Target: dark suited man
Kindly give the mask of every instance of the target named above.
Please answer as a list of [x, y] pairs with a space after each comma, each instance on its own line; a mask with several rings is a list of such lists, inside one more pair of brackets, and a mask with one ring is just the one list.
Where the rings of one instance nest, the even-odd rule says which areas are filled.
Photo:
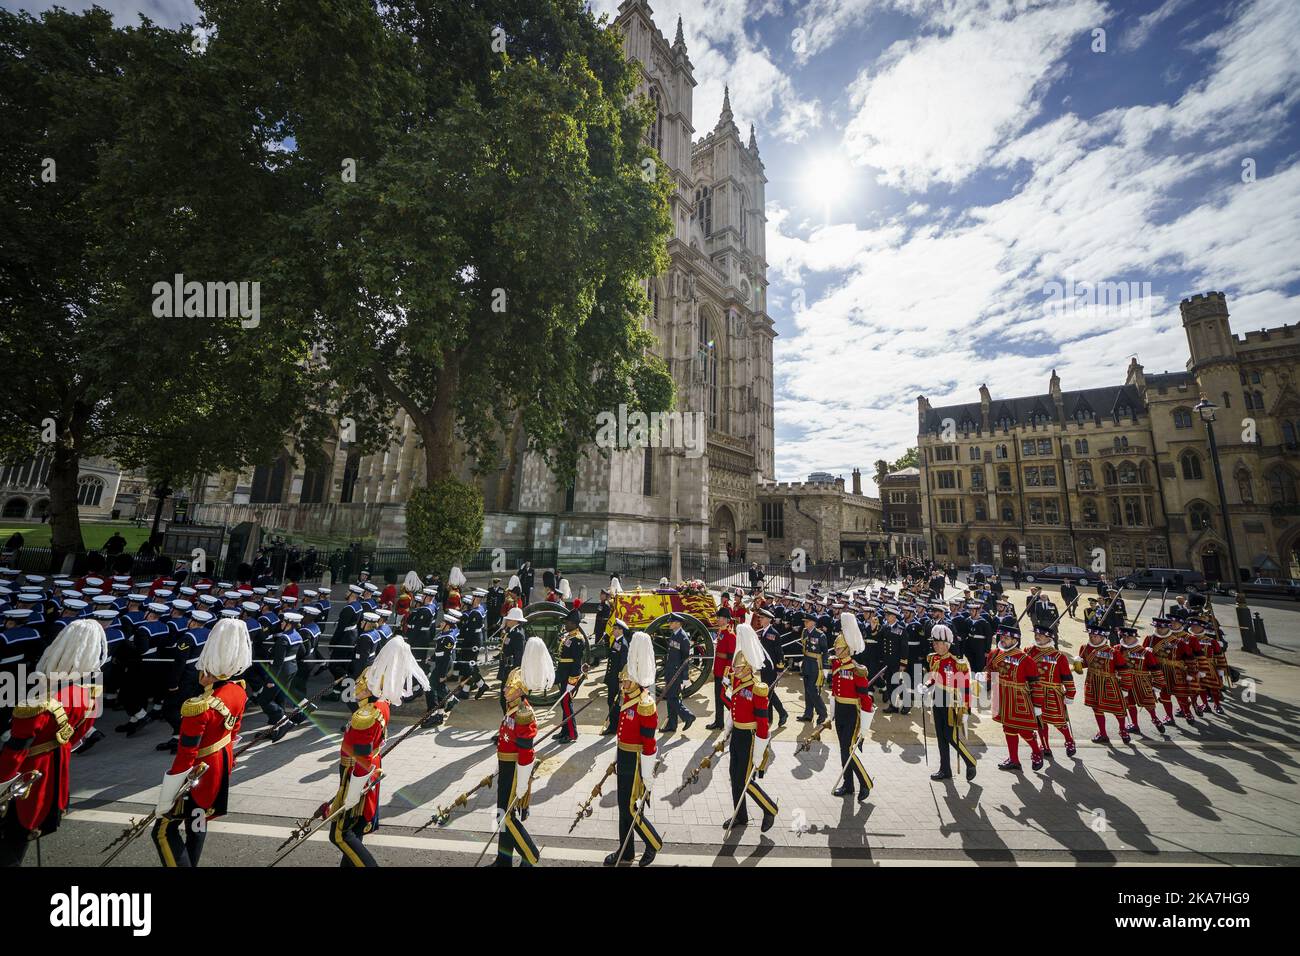
[[785, 650], [783, 643], [785, 636], [777, 626], [771, 611], [764, 607], [754, 609], [752, 622], [758, 634], [759, 640], [765, 654], [765, 661], [760, 673], [760, 680], [769, 686], [769, 705], [779, 716], [778, 726], [784, 726], [788, 719], [788, 713], [780, 699], [777, 690], [777, 682], [785, 671]]

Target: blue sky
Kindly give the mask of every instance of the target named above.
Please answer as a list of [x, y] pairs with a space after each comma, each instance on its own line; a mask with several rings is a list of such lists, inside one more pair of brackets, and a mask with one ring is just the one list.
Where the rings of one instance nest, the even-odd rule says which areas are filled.
[[[777, 478], [797, 479], [816, 469], [841, 474], [899, 454], [916, 440], [916, 395], [938, 404], [973, 401], [985, 381], [996, 397], [1042, 393], [1054, 368], [1068, 390], [1121, 382], [1131, 355], [1150, 371], [1182, 369], [1187, 357], [1177, 302], [1198, 291], [1225, 291], [1235, 333], [1300, 322], [1300, 134], [1300, 0], [1125, 0], [651, 0], [655, 21], [670, 38], [680, 13], [697, 83], [693, 111], [697, 139], [715, 123], [726, 83], [740, 129], [754, 122], [767, 173], [769, 309], [779, 333], [775, 357]], [[1045, 310], [1046, 287], [1069, 283], [1149, 282], [1150, 295], [1127, 307]], [[139, 10], [168, 25], [195, 20], [194, 7], [183, 0], [114, 2], [100, 4], [128, 16]], [[614, 12], [619, 0], [592, 0], [595, 12]]]

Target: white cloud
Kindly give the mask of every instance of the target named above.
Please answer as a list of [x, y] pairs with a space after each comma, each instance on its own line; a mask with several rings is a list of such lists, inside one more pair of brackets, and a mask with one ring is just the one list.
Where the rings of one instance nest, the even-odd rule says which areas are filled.
[[946, 35], [922, 37], [893, 44], [874, 66], [862, 70], [850, 88], [850, 102], [855, 114], [844, 133], [844, 146], [854, 161], [880, 169], [881, 183], [910, 190], [924, 190], [936, 182], [956, 184], [982, 165], [997, 147], [1024, 128], [1039, 112], [1042, 93], [1059, 72], [1059, 63], [1071, 40], [1103, 19], [1105, 7], [1095, 0], [1078, 1], [1037, 9], [1007, 20], [970, 19]]

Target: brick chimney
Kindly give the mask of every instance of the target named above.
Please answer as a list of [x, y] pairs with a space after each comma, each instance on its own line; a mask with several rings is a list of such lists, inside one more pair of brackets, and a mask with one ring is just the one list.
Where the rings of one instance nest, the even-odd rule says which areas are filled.
[[862, 495], [861, 473], [859, 468], [855, 467], [852, 472], [852, 493], [855, 495]]

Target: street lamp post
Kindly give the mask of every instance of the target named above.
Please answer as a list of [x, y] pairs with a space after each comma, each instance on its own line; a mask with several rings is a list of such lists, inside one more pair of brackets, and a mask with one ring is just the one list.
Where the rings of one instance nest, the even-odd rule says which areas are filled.
[[1250, 614], [1239, 578], [1239, 566], [1231, 527], [1216, 440], [1213, 427], [1217, 405], [1203, 398], [1194, 408], [1205, 424], [1210, 448], [1210, 456], [1215, 476], [1226, 543], [1228, 548], [1232, 579], [1236, 595], [1236, 613], [1241, 636], [1243, 650], [1250, 653], [1258, 653]]

